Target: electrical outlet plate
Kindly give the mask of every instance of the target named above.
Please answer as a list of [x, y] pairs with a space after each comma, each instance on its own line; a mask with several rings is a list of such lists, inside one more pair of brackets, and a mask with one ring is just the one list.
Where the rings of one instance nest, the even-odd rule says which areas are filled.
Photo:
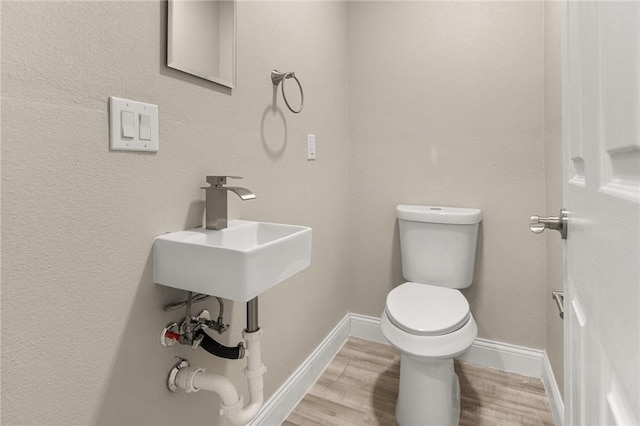
[[110, 124], [110, 149], [114, 150], [158, 152], [159, 148], [158, 125], [158, 109], [157, 105], [145, 103], [114, 97], [109, 97]]

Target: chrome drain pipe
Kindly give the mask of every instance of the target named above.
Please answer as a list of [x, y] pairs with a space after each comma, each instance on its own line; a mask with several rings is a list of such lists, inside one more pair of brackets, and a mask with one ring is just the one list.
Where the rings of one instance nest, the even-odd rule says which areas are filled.
[[258, 296], [246, 303], [246, 333], [253, 333], [259, 330], [258, 319]]

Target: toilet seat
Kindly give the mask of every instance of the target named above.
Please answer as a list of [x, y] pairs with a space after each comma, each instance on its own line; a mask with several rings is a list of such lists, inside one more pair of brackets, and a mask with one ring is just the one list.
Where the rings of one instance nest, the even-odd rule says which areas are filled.
[[392, 290], [387, 297], [385, 311], [389, 319], [395, 326], [408, 333], [419, 336], [439, 336], [451, 333], [461, 328], [469, 321], [470, 315], [469, 304], [460, 291], [453, 289], [425, 284], [411, 282], [407, 282]]

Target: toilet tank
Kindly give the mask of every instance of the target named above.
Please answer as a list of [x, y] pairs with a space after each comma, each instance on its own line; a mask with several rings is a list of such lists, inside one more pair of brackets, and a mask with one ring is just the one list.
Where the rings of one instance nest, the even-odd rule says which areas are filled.
[[398, 205], [397, 212], [399, 223], [403, 277], [409, 281], [457, 289], [469, 287], [473, 280], [479, 223], [482, 219], [481, 209], [410, 205]]

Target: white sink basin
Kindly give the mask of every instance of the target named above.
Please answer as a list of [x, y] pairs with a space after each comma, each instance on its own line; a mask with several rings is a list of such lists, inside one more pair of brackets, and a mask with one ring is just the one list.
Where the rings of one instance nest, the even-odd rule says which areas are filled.
[[167, 286], [237, 301], [249, 301], [268, 289], [310, 266], [312, 233], [311, 228], [302, 226], [238, 220], [231, 220], [225, 230], [210, 230], [199, 228], [165, 234], [154, 238], [154, 282]]

